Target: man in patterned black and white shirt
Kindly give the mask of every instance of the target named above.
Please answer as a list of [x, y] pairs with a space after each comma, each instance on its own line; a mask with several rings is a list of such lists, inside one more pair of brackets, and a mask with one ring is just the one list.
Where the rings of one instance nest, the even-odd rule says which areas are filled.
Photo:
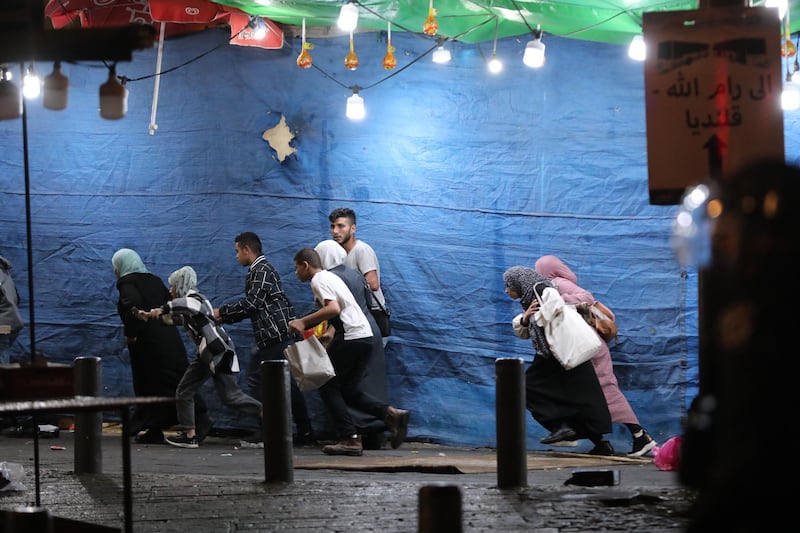
[[[296, 318], [293, 307], [283, 289], [279, 274], [262, 253], [262, 245], [258, 235], [252, 232], [244, 232], [235, 237], [236, 258], [240, 265], [248, 267], [245, 286], [245, 296], [237, 302], [226, 304], [214, 310], [215, 319], [222, 323], [233, 323], [250, 318], [257, 346], [252, 352], [246, 368], [247, 389], [250, 395], [257, 399], [261, 399], [261, 362], [269, 360], [285, 360], [283, 351], [293, 341], [288, 325], [290, 321]], [[295, 442], [299, 444], [313, 444], [313, 432], [304, 397], [294, 381], [290, 379], [292, 413], [297, 431]], [[245, 442], [263, 446], [263, 433], [259, 431], [250, 437], [246, 438]]]

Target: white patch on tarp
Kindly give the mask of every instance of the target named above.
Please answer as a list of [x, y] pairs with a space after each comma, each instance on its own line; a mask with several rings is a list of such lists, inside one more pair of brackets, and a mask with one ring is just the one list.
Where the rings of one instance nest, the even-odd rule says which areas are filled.
[[283, 162], [287, 156], [297, 152], [296, 148], [289, 144], [295, 137], [286, 123], [285, 115], [282, 115], [278, 124], [272, 128], [265, 131], [262, 136], [263, 140], [267, 141], [272, 149], [276, 151], [279, 162]]

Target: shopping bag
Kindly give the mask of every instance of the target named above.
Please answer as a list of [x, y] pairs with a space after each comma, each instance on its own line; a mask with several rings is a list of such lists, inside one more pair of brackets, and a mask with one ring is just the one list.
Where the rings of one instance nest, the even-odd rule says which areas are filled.
[[301, 391], [308, 391], [317, 389], [329, 381], [335, 374], [332, 364], [326, 350], [316, 336], [312, 335], [305, 339], [294, 343], [285, 348], [284, 354], [289, 364], [289, 370]]
[[598, 353], [602, 345], [603, 341], [591, 326], [583, 319], [574, 306], [566, 304], [556, 288], [548, 287], [543, 290], [541, 297], [534, 289], [541, 306], [534, 316], [537, 325], [543, 328], [547, 340], [552, 353], [565, 369], [570, 370], [589, 360]]

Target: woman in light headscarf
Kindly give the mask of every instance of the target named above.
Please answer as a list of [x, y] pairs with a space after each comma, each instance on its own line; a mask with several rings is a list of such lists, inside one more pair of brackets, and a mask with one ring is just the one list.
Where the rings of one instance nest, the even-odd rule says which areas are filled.
[[168, 279], [172, 299], [160, 307], [138, 312], [138, 318], [145, 320], [153, 319], [169, 325], [182, 324], [197, 348], [196, 357], [192, 359], [182, 377], [175, 393], [180, 433], [173, 437], [167, 437], [166, 442], [171, 445], [184, 448], [197, 448], [199, 444], [196, 425], [194, 399], [204, 383], [211, 379], [216, 392], [224, 405], [261, 420], [262, 403], [244, 393], [239, 386], [235, 374], [240, 371], [234, 343], [222, 326], [215, 323], [212, 303], [197, 290], [197, 274], [191, 266], [185, 266], [171, 273]]
[[589, 438], [596, 446], [590, 453], [597, 455], [614, 455], [613, 446], [602, 436], [611, 431], [611, 420], [602, 390], [592, 365], [588, 361], [570, 370], [565, 370], [552, 354], [542, 328], [536, 325], [534, 315], [540, 306], [536, 294], [540, 295], [546, 287], [552, 287], [551, 282], [532, 268], [516, 266], [508, 269], [503, 275], [505, 291], [511, 298], [520, 300], [523, 311], [513, 319], [512, 324], [515, 334], [522, 339], [531, 339], [535, 352], [533, 360], [525, 373], [526, 387], [526, 406], [536, 421], [552, 433], [539, 441], [544, 444], [553, 445], [582, 438]]
[[[161, 279], [148, 271], [138, 253], [128, 248], [121, 248], [112, 257], [114, 272], [118, 279], [116, 284], [119, 294], [117, 309], [123, 324], [125, 338], [130, 357], [133, 390], [136, 396], [151, 396], [174, 397], [177, 386], [188, 365], [188, 360], [184, 344], [176, 328], [167, 326], [156, 321], [144, 322], [136, 318], [134, 310], [147, 310], [163, 305], [170, 297], [169, 291]], [[174, 405], [145, 405], [136, 408], [132, 419], [131, 432], [139, 443], [164, 443], [163, 430], [177, 424], [177, 413]], [[201, 398], [198, 416], [203, 422], [204, 432], [210, 431], [210, 423]]]
[[[607, 405], [613, 422], [624, 424], [630, 432], [633, 440], [632, 450], [627, 456], [640, 457], [650, 452], [658, 444], [640, 424], [636, 415], [620, 388], [614, 372], [609, 346], [603, 341], [600, 350], [591, 360], [604, 394]], [[594, 295], [577, 285], [577, 277], [571, 269], [560, 259], [553, 255], [546, 255], [539, 258], [535, 264], [535, 270], [553, 282], [565, 302], [574, 304], [583, 303], [595, 303]]]

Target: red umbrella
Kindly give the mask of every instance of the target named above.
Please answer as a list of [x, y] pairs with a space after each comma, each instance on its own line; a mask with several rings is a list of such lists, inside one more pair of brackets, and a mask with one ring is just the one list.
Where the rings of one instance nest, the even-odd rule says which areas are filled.
[[[233, 44], [274, 49], [283, 47], [283, 31], [276, 23], [260, 17], [256, 19], [237, 9], [220, 5], [207, 0], [71, 0], [67, 3], [62, 0], [49, 0], [45, 8], [45, 15], [55, 29], [76, 25], [83, 28], [96, 27], [121, 26], [132, 24], [147, 24], [159, 27], [161, 22], [165, 23], [165, 38], [200, 31], [213, 27], [230, 26]], [[262, 23], [267, 30], [265, 37], [259, 38], [254, 37], [255, 22]]]

